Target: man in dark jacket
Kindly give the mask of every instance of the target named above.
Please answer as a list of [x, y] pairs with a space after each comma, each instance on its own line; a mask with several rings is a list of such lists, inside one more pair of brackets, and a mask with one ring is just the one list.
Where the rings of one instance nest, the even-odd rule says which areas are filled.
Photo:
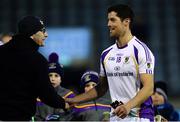
[[14, 36], [10, 42], [0, 47], [0, 58], [1, 56], [0, 63], [0, 120], [30, 120], [35, 113], [36, 105], [36, 98], [38, 97], [46, 104], [55, 108], [65, 108], [65, 105], [68, 106], [64, 101], [63, 97], [58, 96], [51, 84], [48, 75], [48, 65], [47, 61], [38, 51], [39, 46], [43, 46], [45, 38], [48, 36], [43, 23], [38, 17], [32, 16], [27, 16], [19, 21], [18, 26], [18, 34]]

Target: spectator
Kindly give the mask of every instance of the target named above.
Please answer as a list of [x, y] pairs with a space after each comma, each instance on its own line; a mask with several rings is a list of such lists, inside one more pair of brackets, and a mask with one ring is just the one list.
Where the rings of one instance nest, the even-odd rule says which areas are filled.
[[154, 105], [156, 118], [159, 117], [156, 115], [161, 115], [163, 120], [167, 119], [169, 121], [177, 121], [179, 120], [179, 116], [178, 112], [175, 111], [173, 105], [168, 102], [167, 90], [167, 86], [165, 82], [161, 81], [156, 81], [158, 82], [155, 82], [154, 92], [152, 96], [153, 104]]
[[46, 104], [55, 108], [64, 108], [62, 109], [68, 108], [68, 104], [65, 104], [64, 99], [57, 94], [54, 89], [50, 82], [48, 75], [48, 62], [38, 51], [39, 46], [44, 46], [44, 41], [48, 35], [42, 20], [37, 17], [33, 16], [27, 16], [23, 18], [18, 22], [18, 34], [14, 36], [11, 41], [3, 46], [0, 46], [0, 54], [1, 58], [0, 63], [0, 120], [5, 121], [13, 121], [11, 120], [20, 121], [29, 121], [36, 111], [36, 98], [38, 97]]
[[[49, 76], [51, 83], [55, 89], [58, 94], [59, 95], [64, 98], [71, 98], [75, 96], [75, 94], [71, 91], [68, 89], [61, 87], [61, 85], [62, 79], [64, 75], [63, 68], [61, 64], [59, 64], [58, 59], [59, 59], [57, 54], [55, 53], [51, 53], [49, 57], [49, 68], [48, 66], [49, 72], [48, 70]], [[59, 109], [51, 107], [45, 104], [39, 99], [38, 100], [36, 108], [35, 120], [36, 120], [40, 121], [45, 120], [53, 116], [62, 114], [67, 116], [66, 113], [71, 113], [63, 110], [64, 109]], [[65, 117], [60, 116], [56, 119], [60, 120], [64, 120], [61, 118], [65, 118]], [[66, 118], [66, 121], [67, 120], [71, 119], [70, 118]], [[70, 117], [69, 115], [68, 117]]]
[[[109, 112], [110, 112], [110, 105], [111, 101], [110, 99], [109, 90], [105, 95], [97, 99], [91, 100], [93, 101], [83, 102], [81, 103], [76, 105], [74, 109], [74, 114], [75, 118], [72, 120], [81, 121], [100, 121], [104, 119], [104, 113]], [[90, 71], [85, 71], [81, 78], [81, 86], [84, 90], [84, 92], [87, 92], [93, 88], [97, 85], [99, 81], [99, 77], [97, 72], [88, 70]]]

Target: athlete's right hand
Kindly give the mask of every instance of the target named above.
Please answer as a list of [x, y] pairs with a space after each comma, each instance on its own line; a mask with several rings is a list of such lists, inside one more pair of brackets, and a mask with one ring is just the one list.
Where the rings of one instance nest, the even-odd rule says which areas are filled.
[[128, 105], [127, 107], [124, 103], [123, 105], [121, 105], [117, 107], [115, 108], [117, 109], [114, 109], [113, 113], [119, 117], [120, 118], [124, 119], [129, 113], [130, 112], [130, 108], [128, 108]]

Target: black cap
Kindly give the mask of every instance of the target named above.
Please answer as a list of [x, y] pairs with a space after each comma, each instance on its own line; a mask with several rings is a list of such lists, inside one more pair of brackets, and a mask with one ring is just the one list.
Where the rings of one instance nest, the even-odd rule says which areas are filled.
[[27, 16], [26, 16], [19, 21], [18, 24], [18, 32], [21, 34], [25, 35], [30, 36], [41, 30], [43, 28], [44, 28], [43, 20], [42, 22], [38, 17], [34, 16], [29, 16], [31, 15]]

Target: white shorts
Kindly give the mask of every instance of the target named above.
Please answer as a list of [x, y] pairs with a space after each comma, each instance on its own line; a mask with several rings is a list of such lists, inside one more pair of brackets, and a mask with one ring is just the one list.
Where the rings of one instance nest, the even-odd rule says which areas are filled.
[[119, 121], [123, 122], [127, 122], [125, 121], [130, 122], [150, 122], [150, 120], [146, 118], [141, 118], [137, 117], [127, 116], [126, 118], [122, 119], [117, 116], [112, 116], [114, 115], [111, 116], [110, 114], [110, 122], [121, 122]]

